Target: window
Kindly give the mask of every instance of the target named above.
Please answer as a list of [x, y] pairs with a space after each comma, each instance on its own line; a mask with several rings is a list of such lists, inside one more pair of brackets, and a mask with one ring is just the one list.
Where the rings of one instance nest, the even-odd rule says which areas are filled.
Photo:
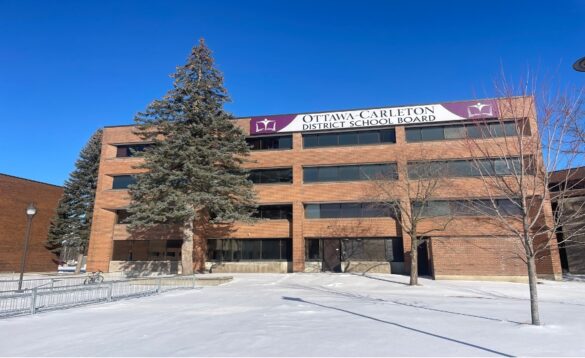
[[250, 171], [249, 178], [253, 183], [258, 184], [288, 183], [292, 183], [292, 168], [284, 168], [282, 169], [256, 169]]
[[264, 219], [285, 219], [289, 220], [292, 219], [292, 205], [263, 205], [258, 207], [256, 213], [254, 213], [253, 217]]
[[355, 238], [333, 238], [311, 239], [305, 239], [305, 257], [306, 261], [321, 261], [323, 257], [323, 241], [328, 240], [339, 240], [341, 244], [341, 259], [344, 261], [375, 261], [404, 262], [404, 254], [402, 238], [363, 238], [357, 237]]
[[486, 199], [473, 199], [469, 200], [439, 200], [429, 201], [425, 203], [415, 202], [412, 203], [412, 209], [414, 213], [420, 212], [420, 217], [458, 216], [494, 216], [498, 214], [505, 216], [515, 216], [520, 215], [522, 211], [519, 203], [508, 199], [494, 199], [494, 201]]
[[207, 259], [211, 261], [249, 261], [270, 260], [274, 261], [281, 260], [292, 261], [292, 240], [288, 239], [207, 239]]
[[116, 224], [127, 224], [126, 219], [130, 216], [127, 210], [122, 209], [120, 210], [116, 210]]
[[134, 176], [130, 175], [121, 175], [117, 176], [113, 176], [113, 184], [112, 189], [127, 189], [129, 185], [135, 184], [136, 183], [136, 179]]
[[354, 181], [376, 179], [380, 178], [385, 179], [398, 179], [396, 163], [390, 163], [388, 164], [369, 164], [357, 165], [335, 166], [312, 167], [304, 168], [303, 171], [304, 183], [320, 182], [341, 181]]
[[128, 145], [118, 145], [117, 148], [116, 157], [132, 157], [137, 155], [142, 152], [152, 144], [130, 144]]
[[275, 150], [292, 149], [292, 138], [291, 134], [286, 136], [262, 137], [252, 137], [246, 138], [246, 141], [250, 147], [251, 150]]
[[323, 204], [305, 204], [305, 216], [307, 219], [328, 218], [350, 218], [373, 217], [391, 217], [391, 210], [383, 205], [378, 203], [327, 203]]
[[112, 259], [116, 261], [179, 261], [181, 257], [181, 250], [182, 240], [115, 240], [114, 243]]
[[466, 137], [466, 133], [465, 126], [463, 125], [456, 125], [452, 126], [448, 126], [444, 127], [444, 135], [445, 139], [462, 139]]
[[471, 138], [475, 139], [484, 138], [493, 138], [507, 136], [515, 136], [521, 132], [525, 135], [530, 135], [528, 123], [524, 120], [506, 120], [508, 121], [485, 122], [483, 121], [463, 124], [420, 127], [409, 127], [405, 128], [407, 142], [434, 141], [448, 139], [458, 139]]
[[317, 239], [306, 239], [305, 242], [305, 256], [307, 261], [321, 260], [322, 258], [321, 240]]
[[[408, 162], [408, 176], [412, 179], [443, 177], [475, 177], [483, 175], [488, 176], [496, 175], [501, 176], [512, 175], [521, 171], [521, 164], [519, 158], [499, 158], [495, 159], [465, 160], [434, 161], [432, 162]], [[533, 171], [526, 165], [524, 169], [529, 175]]]
[[364, 131], [342, 132], [324, 133], [314, 134], [303, 134], [303, 148], [337, 146], [360, 145], [365, 145], [391, 143], [395, 143], [395, 129], [384, 129], [380, 130], [370, 130]]

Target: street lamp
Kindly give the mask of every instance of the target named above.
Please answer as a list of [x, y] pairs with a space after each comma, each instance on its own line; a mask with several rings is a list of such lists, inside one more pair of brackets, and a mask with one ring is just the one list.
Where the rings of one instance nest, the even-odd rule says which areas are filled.
[[579, 72], [585, 72], [585, 57], [582, 57], [573, 64], [573, 69]]
[[35, 207], [34, 203], [30, 203], [26, 210], [27, 219], [27, 223], [25, 236], [24, 249], [23, 255], [21, 259], [20, 275], [18, 287], [18, 291], [22, 293], [22, 286], [23, 278], [28, 250], [32, 220], [37, 211], [36, 207]]

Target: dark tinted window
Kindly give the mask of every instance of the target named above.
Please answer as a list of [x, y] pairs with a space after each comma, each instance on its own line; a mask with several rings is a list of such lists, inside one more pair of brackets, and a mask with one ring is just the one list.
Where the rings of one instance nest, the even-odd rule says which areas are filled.
[[242, 260], [259, 260], [261, 257], [261, 240], [242, 240], [241, 245], [242, 243]]
[[256, 212], [253, 216], [258, 218], [267, 219], [285, 219], [290, 220], [292, 217], [292, 205], [263, 205], [258, 207]]
[[515, 216], [521, 214], [521, 208], [518, 202], [512, 201], [508, 199], [496, 199], [492, 200], [484, 199], [473, 199], [469, 200], [443, 200], [429, 201], [422, 205], [416, 202], [412, 203], [412, 207], [413, 213], [419, 213], [422, 207], [421, 217], [456, 216], [494, 216], [498, 214], [505, 216]]
[[[420, 178], [443, 177], [471, 177], [485, 175], [485, 176], [496, 175], [510, 175], [518, 173], [522, 170], [519, 158], [502, 158], [500, 159], [463, 160], [437, 161], [420, 163], [414, 162], [408, 162], [408, 172], [409, 178], [416, 179]], [[529, 174], [531, 172], [530, 168], [524, 168], [524, 171]]]
[[444, 127], [438, 126], [434, 127], [425, 127], [421, 128], [421, 135], [422, 141], [425, 141], [440, 140], [444, 139]]
[[421, 128], [416, 127], [414, 128], [407, 128], [405, 129], [406, 137], [407, 142], [418, 142], [422, 140], [421, 135]]
[[289, 239], [207, 239], [207, 259], [213, 261], [236, 261], [259, 260], [283, 260], [292, 261], [292, 241]]
[[348, 132], [346, 133], [339, 133], [338, 135], [339, 141], [339, 145], [354, 145], [358, 144], [358, 136], [357, 132]]
[[114, 176], [113, 179], [113, 184], [112, 189], [127, 189], [129, 185], [135, 184], [136, 180], [134, 176], [130, 175], [121, 175], [119, 176]]
[[395, 129], [384, 129], [382, 130], [356, 131], [352, 132], [336, 132], [330, 133], [308, 134], [303, 134], [303, 144], [304, 148], [352, 145], [362, 145], [388, 143], [395, 143]]
[[150, 144], [137, 144], [133, 145], [118, 145], [117, 148], [117, 152], [116, 157], [131, 157], [136, 155], [145, 150], [149, 145]]
[[354, 237], [350, 238], [337, 238], [305, 239], [305, 257], [306, 261], [318, 261], [322, 260], [322, 248], [324, 240], [338, 240], [341, 244], [341, 259], [344, 261], [372, 261], [403, 262], [404, 258], [402, 238], [367, 238]]
[[119, 224], [125, 224], [127, 223], [126, 220], [129, 216], [129, 214], [126, 210], [120, 209], [122, 210], [116, 210], [116, 223]]
[[328, 203], [324, 204], [305, 204], [305, 217], [310, 219], [321, 218], [349, 218], [372, 217], [388, 217], [392, 216], [390, 210], [381, 204], [373, 203]]
[[321, 250], [320, 246], [321, 240], [317, 239], [306, 239], [305, 242], [305, 256], [307, 261], [314, 260], [320, 260], [322, 257]]
[[252, 137], [246, 138], [246, 141], [250, 147], [251, 150], [259, 150], [292, 149], [292, 136], [288, 135], [286, 136], [264, 137]]
[[397, 179], [397, 169], [396, 164], [392, 163], [386, 164], [369, 164], [357, 165], [335, 166], [313, 167], [304, 168], [304, 183], [318, 182], [341, 181], [351, 181], [364, 180], [381, 179], [388, 180]]
[[113, 245], [113, 255], [112, 259], [116, 261], [179, 261], [181, 258], [181, 248], [182, 240], [114, 240]]
[[250, 171], [249, 178], [253, 183], [258, 184], [283, 183], [292, 183], [292, 168], [284, 168], [282, 169], [259, 169]]
[[421, 127], [415, 127], [405, 128], [406, 138], [407, 142], [434, 141], [434, 140], [470, 138], [474, 139], [481, 138], [493, 138], [507, 136], [515, 136], [519, 131], [516, 126], [520, 126], [524, 128], [524, 135], [529, 135], [530, 131], [526, 121], [520, 120], [521, 121], [487, 122], [476, 122], [464, 124], [448, 125]]

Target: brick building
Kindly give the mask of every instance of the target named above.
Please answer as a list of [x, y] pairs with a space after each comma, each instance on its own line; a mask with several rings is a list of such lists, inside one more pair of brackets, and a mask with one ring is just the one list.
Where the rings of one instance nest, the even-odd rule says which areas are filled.
[[[254, 183], [260, 205], [257, 216], [262, 219], [254, 224], [214, 225], [198, 225], [194, 256], [195, 269], [212, 268], [216, 272], [277, 272], [356, 271], [406, 273], [410, 241], [392, 216], [366, 199], [370, 177], [383, 173], [398, 181], [407, 179], [411, 166], [416, 166], [422, 158], [463, 168], [463, 173], [448, 178], [449, 185], [436, 194], [439, 199], [432, 206], [441, 211], [471, 198], [483, 198], [478, 179], [464, 169], [470, 165], [469, 151], [464, 144], [467, 138], [477, 134], [479, 119], [485, 128], [496, 125], [502, 138], [518, 135], [514, 122], [507, 122], [506, 113], [499, 113], [498, 99], [476, 101], [242, 118], [234, 120], [247, 134], [252, 151], [247, 167], [251, 170], [250, 178]], [[179, 267], [181, 238], [170, 230], [145, 237], [134, 237], [128, 233], [123, 221], [129, 198], [126, 189], [138, 172], [134, 167], [141, 159], [133, 155], [149, 144], [140, 142], [130, 126], [105, 127], [87, 269], [104, 271], [137, 270], [173, 271]], [[509, 253], [518, 251], [518, 241], [500, 234], [497, 227], [476, 215], [454, 216], [447, 229], [430, 237], [420, 249], [420, 272], [438, 278], [525, 279], [526, 268], [522, 261]], [[561, 271], [557, 248], [553, 248], [537, 265], [540, 276], [559, 278]], [[536, 140], [536, 118], [524, 118], [530, 124], [531, 132], [521, 134], [528, 140]], [[429, 216], [427, 225], [432, 225], [439, 219]]]
[[63, 192], [62, 187], [8, 175], [0, 174], [0, 272], [19, 272], [24, 248], [25, 231], [27, 221], [26, 210], [30, 202], [34, 202], [37, 208], [37, 212], [32, 221], [31, 233], [28, 254], [25, 268], [25, 272], [44, 272], [57, 270], [57, 257], [45, 248], [50, 222], [54, 215], [59, 200]]

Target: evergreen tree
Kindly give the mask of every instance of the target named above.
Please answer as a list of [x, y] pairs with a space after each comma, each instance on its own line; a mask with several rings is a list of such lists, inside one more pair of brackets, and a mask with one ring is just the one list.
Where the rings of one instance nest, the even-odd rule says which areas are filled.
[[201, 39], [199, 45], [194, 47], [185, 65], [178, 67], [172, 77], [174, 81], [173, 88], [160, 100], [153, 101], [143, 113], [139, 113], [135, 119], [137, 126], [136, 132], [143, 140], [154, 143], [142, 154], [145, 162], [137, 167], [146, 170], [143, 174], [137, 175], [137, 182], [129, 188], [131, 203], [128, 209], [130, 215], [127, 221], [131, 232], [142, 232], [159, 225], [180, 227], [182, 234], [182, 272], [187, 275], [193, 273], [193, 242], [197, 223], [205, 222], [211, 218], [215, 222], [227, 222], [235, 220], [248, 220], [255, 206], [255, 198], [251, 183], [247, 178], [247, 172], [241, 166], [249, 152], [244, 133], [233, 123], [231, 115], [223, 110], [223, 104], [230, 100], [223, 86], [223, 75], [215, 68], [211, 52]]
[[63, 244], [76, 250], [81, 257], [86, 254], [90, 235], [100, 157], [102, 137], [102, 129], [94, 133], [80, 153], [79, 157], [75, 164], [75, 168], [64, 185], [64, 191], [56, 210], [56, 214], [51, 223], [48, 235], [47, 246], [53, 253], [60, 253]]

